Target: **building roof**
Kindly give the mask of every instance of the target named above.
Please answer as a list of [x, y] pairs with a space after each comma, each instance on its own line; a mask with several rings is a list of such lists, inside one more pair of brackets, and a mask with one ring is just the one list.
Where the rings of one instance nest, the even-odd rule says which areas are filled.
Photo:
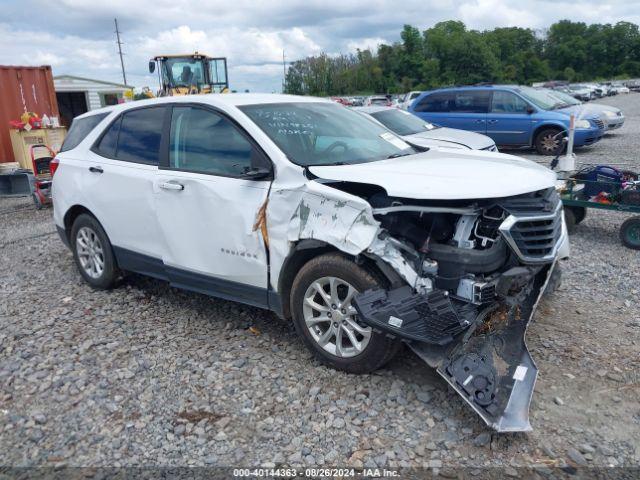
[[59, 75], [53, 77], [54, 81], [67, 79], [74, 80], [78, 80], [86, 82], [90, 82], [105, 85], [117, 87], [127, 89], [132, 89], [135, 87], [128, 85], [119, 83], [111, 82], [100, 80], [92, 79], [84, 77], [69, 75]]

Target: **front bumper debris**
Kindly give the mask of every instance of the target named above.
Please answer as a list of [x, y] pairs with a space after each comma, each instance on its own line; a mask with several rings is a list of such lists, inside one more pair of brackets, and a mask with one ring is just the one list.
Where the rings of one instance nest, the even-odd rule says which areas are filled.
[[530, 431], [529, 408], [537, 376], [538, 370], [528, 351], [525, 340], [526, 331], [555, 264], [527, 269], [517, 267], [505, 273], [496, 286], [496, 301], [478, 306], [462, 303], [435, 291], [425, 296], [411, 293], [411, 289], [398, 289], [389, 291], [377, 290], [365, 292], [355, 297], [354, 302], [360, 319], [378, 332], [403, 339], [417, 355], [433, 368], [453, 387], [490, 427], [499, 432]]

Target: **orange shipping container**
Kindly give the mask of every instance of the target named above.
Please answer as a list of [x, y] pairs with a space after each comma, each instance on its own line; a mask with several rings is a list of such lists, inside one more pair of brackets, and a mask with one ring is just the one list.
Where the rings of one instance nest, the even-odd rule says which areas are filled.
[[0, 162], [9, 162], [14, 161], [14, 157], [11, 143], [9, 121], [14, 120], [19, 120], [20, 116], [26, 111], [34, 112], [40, 116], [46, 115], [50, 117], [59, 116], [58, 107], [54, 87], [52, 72], [50, 66], [29, 67], [25, 66], [0, 66]]

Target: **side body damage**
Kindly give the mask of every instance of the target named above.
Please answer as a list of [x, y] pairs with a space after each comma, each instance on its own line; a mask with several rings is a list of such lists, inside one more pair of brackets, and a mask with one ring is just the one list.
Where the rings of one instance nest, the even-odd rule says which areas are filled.
[[270, 279], [277, 279], [293, 245], [302, 240], [318, 240], [354, 257], [367, 257], [390, 267], [403, 284], [362, 292], [353, 299], [361, 321], [380, 333], [401, 339], [441, 375], [490, 426], [498, 431], [526, 431], [531, 429], [527, 415], [537, 375], [537, 369], [526, 347], [525, 334], [540, 297], [567, 238], [559, 201], [553, 188], [502, 199], [440, 201], [414, 200], [389, 197], [383, 189], [370, 185], [331, 181], [315, 178], [295, 187], [272, 188], [266, 214], [269, 235]]

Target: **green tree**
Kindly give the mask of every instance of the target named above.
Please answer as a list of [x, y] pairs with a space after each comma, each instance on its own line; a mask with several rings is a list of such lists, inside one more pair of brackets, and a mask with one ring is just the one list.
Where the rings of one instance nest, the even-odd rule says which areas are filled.
[[640, 34], [638, 26], [627, 21], [614, 24], [591, 24], [562, 20], [552, 25], [544, 33], [517, 27], [498, 28], [481, 32], [470, 30], [460, 21], [441, 22], [423, 32], [410, 25], [405, 25], [400, 33], [400, 41], [387, 45], [380, 45], [376, 52], [369, 50], [359, 50], [351, 54], [334, 56], [323, 54], [299, 60], [291, 64], [286, 75], [285, 89], [288, 93], [322, 95], [337, 95], [404, 92], [415, 89], [430, 89], [448, 85], [500, 82], [524, 84], [556, 78], [576, 81], [640, 76]]

